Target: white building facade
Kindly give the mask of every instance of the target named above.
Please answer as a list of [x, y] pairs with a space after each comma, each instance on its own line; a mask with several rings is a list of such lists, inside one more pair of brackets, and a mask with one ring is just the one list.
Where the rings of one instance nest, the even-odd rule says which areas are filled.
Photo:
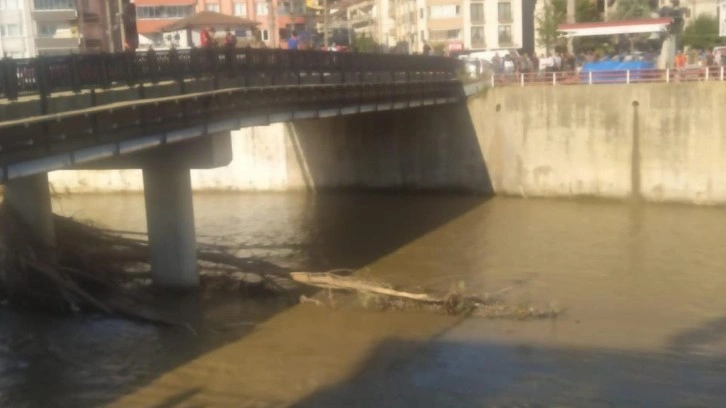
[[31, 14], [31, 0], [0, 0], [0, 57], [21, 58], [25, 58], [36, 55]]

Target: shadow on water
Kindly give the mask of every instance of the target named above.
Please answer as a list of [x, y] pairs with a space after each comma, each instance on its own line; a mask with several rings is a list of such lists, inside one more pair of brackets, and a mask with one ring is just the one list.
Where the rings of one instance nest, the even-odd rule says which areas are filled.
[[[261, 323], [290, 307], [289, 299], [205, 299], [205, 293], [167, 300], [166, 307], [191, 324], [191, 329], [160, 327], [94, 316], [65, 319], [44, 318], [0, 309], [0, 406], [18, 407], [76, 407], [99, 406], [133, 393], [168, 372], [250, 333]], [[466, 107], [446, 108], [438, 122], [432, 120], [433, 110], [402, 112], [403, 120], [394, 120], [390, 113], [382, 116], [360, 115], [334, 125], [334, 130], [350, 134], [336, 149], [314, 149], [312, 143], [326, 143], [314, 134], [298, 133], [299, 148], [308, 166], [309, 182], [319, 186], [353, 187], [330, 181], [330, 172], [355, 172], [354, 182], [372, 189], [400, 190], [393, 185], [403, 186], [404, 190], [434, 189], [446, 186], [450, 189], [491, 193], [491, 185]], [[305, 267], [316, 269], [339, 268], [360, 268], [458, 217], [486, 200], [485, 195], [427, 195], [425, 200], [418, 200], [418, 193], [393, 194], [371, 191], [363, 194], [324, 192], [309, 197], [305, 208], [306, 220], [300, 227], [308, 237]], [[181, 406], [199, 391], [190, 389], [176, 395], [157, 407]], [[393, 152], [379, 147], [388, 136], [396, 139]], [[374, 180], [386, 180], [390, 168], [395, 168], [392, 184], [377, 184]], [[431, 128], [421, 138], [414, 133], [423, 127]], [[332, 162], [342, 166], [337, 171]]]
[[[722, 406], [726, 396], [723, 379], [726, 374], [726, 356], [721, 348], [718, 354], [626, 351], [613, 349], [490, 342], [465, 342], [448, 339], [444, 338], [423, 342], [392, 339], [379, 344], [355, 374], [292, 405], [296, 408], [349, 407], [418, 407], [554, 406], [612, 407], [617, 406], [699, 407]], [[718, 324], [722, 336], [724, 323], [722, 319]]]

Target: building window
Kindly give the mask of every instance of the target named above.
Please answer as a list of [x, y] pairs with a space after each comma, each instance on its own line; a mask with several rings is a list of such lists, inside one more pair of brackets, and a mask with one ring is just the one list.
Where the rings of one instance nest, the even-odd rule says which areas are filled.
[[422, 19], [424, 18], [424, 8], [420, 8], [419, 11], [419, 18]]
[[268, 14], [268, 4], [266, 3], [256, 3], [256, 15], [259, 16], [263, 16]]
[[283, 1], [278, 3], [278, 14], [281, 15], [287, 15], [291, 13], [291, 5], [289, 1]]
[[304, 1], [302, 0], [294, 0], [292, 4], [293, 4], [293, 13], [298, 14], [305, 14], [305, 8], [306, 6]]
[[425, 40], [425, 32], [426, 31], [422, 30], [420, 32], [420, 38], [422, 41]]
[[245, 3], [234, 3], [234, 9], [233, 11], [235, 16], [247, 16], [247, 4]]
[[453, 29], [449, 30], [429, 30], [429, 40], [433, 42], [439, 41], [443, 41], [459, 39], [461, 31], [460, 29]]
[[55, 36], [58, 29], [59, 28], [55, 25], [51, 24], [38, 24], [37, 29], [37, 35], [40, 37], [53, 37]]
[[137, 19], [166, 19], [181, 18], [189, 16], [194, 13], [194, 6], [137, 6]]
[[512, 22], [511, 2], [498, 2], [498, 22]]
[[485, 33], [484, 26], [471, 26], [471, 38], [470, 36], [471, 43], [471, 48], [485, 48]]
[[261, 37], [262, 41], [268, 41], [269, 39], [269, 33], [267, 29], [263, 29], [265, 30], [261, 30]]
[[210, 3], [205, 5], [205, 10], [219, 13], [220, 12], [220, 8], [219, 4], [214, 3]]
[[34, 10], [75, 10], [75, 0], [34, 0]]
[[511, 45], [512, 43], [511, 25], [500, 25], [498, 29], [498, 41], [500, 46], [503, 45]]
[[19, 9], [19, 4], [20, 0], [0, 0], [0, 10], [15, 10]]
[[449, 18], [456, 17], [460, 15], [460, 5], [438, 5], [436, 6], [431, 6], [429, 9], [429, 18], [433, 19], [442, 18]]
[[18, 37], [22, 36], [22, 30], [20, 25], [16, 24], [10, 24], [6, 25], [0, 25], [0, 37]]
[[484, 23], [485, 19], [484, 12], [484, 3], [470, 3], [470, 21], [473, 23]]

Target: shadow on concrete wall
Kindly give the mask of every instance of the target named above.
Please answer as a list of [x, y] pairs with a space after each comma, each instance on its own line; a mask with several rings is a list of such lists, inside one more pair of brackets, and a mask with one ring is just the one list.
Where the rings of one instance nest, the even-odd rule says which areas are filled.
[[[299, 121], [289, 124], [288, 129], [289, 144], [299, 165], [301, 183], [309, 189], [318, 191], [348, 189], [360, 190], [365, 189], [403, 191], [455, 191], [488, 195], [494, 193], [487, 168], [466, 103], [448, 105], [425, 107], [396, 111], [387, 111], [331, 118]], [[291, 174], [291, 178], [299, 177]]]
[[[324, 389], [293, 405], [297, 408], [330, 407], [390, 407], [405, 408], [435, 407], [542, 406], [580, 406], [585, 407], [640, 406], [677, 407], [688, 406], [721, 406], [726, 396], [726, 390], [722, 385], [726, 367], [726, 356], [721, 349], [715, 354], [631, 351], [605, 348], [559, 347], [492, 342], [465, 342], [437, 339], [427, 342], [392, 339], [384, 342], [374, 349], [355, 374], [328, 389]], [[722, 318], [717, 324], [724, 337]]]

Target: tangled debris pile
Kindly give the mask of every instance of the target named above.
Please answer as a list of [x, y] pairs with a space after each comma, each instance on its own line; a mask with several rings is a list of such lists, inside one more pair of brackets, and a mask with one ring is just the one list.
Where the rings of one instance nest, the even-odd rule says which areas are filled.
[[[29, 233], [29, 229], [9, 207], [3, 205], [0, 209], [0, 299], [15, 306], [66, 313], [87, 310], [150, 322], [169, 324], [184, 324], [166, 320], [148, 310], [153, 298], [146, 290], [150, 284], [149, 247], [147, 240], [133, 238], [55, 214], [54, 219], [57, 245], [53, 248], [45, 247]], [[452, 314], [463, 314], [493, 318], [514, 318], [519, 319], [556, 317], [560, 312], [556, 310], [509, 306], [502, 297], [503, 291], [483, 297], [465, 296], [459, 291], [453, 291], [443, 296], [399, 290], [387, 284], [367, 281], [350, 276], [350, 271], [343, 270], [318, 273], [290, 271], [260, 259], [239, 257], [234, 254], [237, 247], [207, 244], [198, 249], [203, 290], [231, 290], [244, 292], [298, 294], [302, 286], [327, 290], [312, 297], [299, 295], [300, 301], [335, 305], [333, 291], [357, 294], [361, 306], [378, 310], [397, 309], [413, 309]]]

